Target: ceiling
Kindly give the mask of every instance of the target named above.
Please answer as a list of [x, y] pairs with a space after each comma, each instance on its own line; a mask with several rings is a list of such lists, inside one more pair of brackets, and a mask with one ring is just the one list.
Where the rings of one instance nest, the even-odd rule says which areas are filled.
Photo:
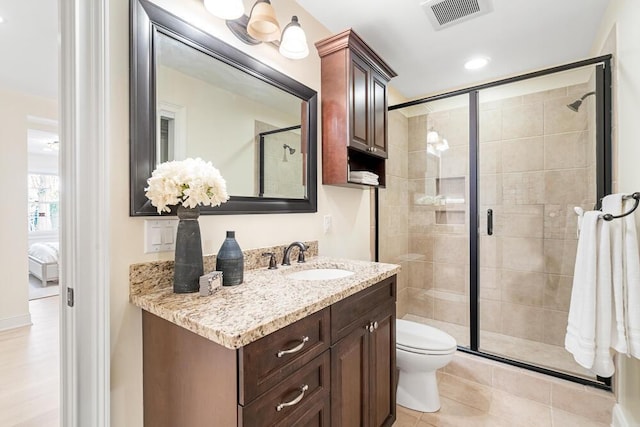
[[[418, 0], [295, 0], [330, 30], [335, 33], [351, 27], [379, 53], [398, 74], [391, 84], [407, 98], [414, 98], [577, 60], [587, 57], [609, 0], [493, 0], [493, 11], [489, 13], [437, 31], [433, 29]], [[5, 20], [0, 25], [0, 87], [50, 98], [57, 97], [58, 68], [57, 63], [58, 41], [57, 0], [0, 0], [0, 14]], [[489, 65], [482, 70], [470, 71], [463, 68], [464, 61], [475, 55], [484, 55], [491, 58]]]
[[[609, 0], [493, 0], [493, 12], [435, 31], [420, 4], [422, 0], [295, 0], [305, 9], [332, 32], [336, 33], [351, 27], [399, 74], [390, 83], [405, 97], [410, 99], [446, 91], [583, 59], [588, 56]], [[464, 69], [464, 63], [470, 58], [478, 55], [488, 56], [492, 60], [484, 69], [472, 71]]]

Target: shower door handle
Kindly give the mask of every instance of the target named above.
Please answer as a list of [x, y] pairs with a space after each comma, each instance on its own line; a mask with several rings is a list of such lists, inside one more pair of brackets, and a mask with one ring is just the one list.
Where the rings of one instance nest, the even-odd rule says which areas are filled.
[[487, 212], [487, 235], [491, 236], [493, 233], [493, 211], [492, 209], [488, 209]]

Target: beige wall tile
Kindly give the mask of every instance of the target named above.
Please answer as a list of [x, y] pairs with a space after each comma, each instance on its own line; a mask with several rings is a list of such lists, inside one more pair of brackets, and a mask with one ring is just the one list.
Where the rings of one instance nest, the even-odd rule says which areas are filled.
[[501, 277], [502, 300], [506, 302], [537, 307], [542, 307], [543, 303], [545, 286], [545, 277], [544, 273], [538, 272], [521, 271], [513, 270], [502, 270]]
[[412, 206], [409, 216], [409, 232], [411, 235], [416, 234], [427, 234], [431, 232], [435, 223], [435, 212], [425, 206]]
[[[434, 310], [433, 319], [465, 326], [469, 326], [469, 303], [468, 299], [464, 299], [459, 298], [453, 299], [436, 298], [434, 300]], [[438, 295], [443, 296], [444, 292]]]
[[498, 207], [493, 210], [494, 220], [494, 234], [507, 237], [529, 237], [542, 238], [544, 233], [543, 216], [542, 206], [532, 206], [530, 210], [520, 206], [514, 206], [521, 209], [518, 211], [512, 206]]
[[494, 364], [488, 362], [482, 358], [464, 355], [460, 352], [456, 352], [451, 362], [443, 368], [443, 372], [459, 377], [465, 380], [488, 386], [492, 386], [492, 371]]
[[506, 140], [502, 141], [501, 150], [501, 163], [503, 172], [514, 172], [537, 171], [544, 169], [544, 137], [532, 137], [513, 140]]
[[482, 175], [502, 173], [502, 142], [497, 141], [495, 142], [487, 142], [480, 145], [479, 154], [479, 174]]
[[502, 329], [505, 334], [517, 337], [538, 341], [543, 341], [544, 335], [544, 324], [541, 319], [544, 313], [544, 309], [515, 304], [503, 303], [502, 310]]
[[443, 290], [460, 294], [468, 294], [469, 284], [469, 273], [468, 266], [442, 263], [434, 263], [434, 278], [433, 287], [436, 289]]
[[413, 288], [430, 289], [433, 287], [433, 263], [420, 261], [409, 261], [408, 266], [409, 276], [408, 274], [409, 286]]
[[551, 407], [531, 400], [514, 396], [509, 393], [494, 389], [489, 413], [494, 415], [512, 420], [514, 426], [528, 426], [532, 427], [551, 426]]
[[420, 116], [415, 116], [408, 119], [408, 151], [412, 152], [417, 151], [426, 151], [427, 120], [427, 115], [422, 115]]
[[427, 290], [419, 288], [409, 287], [408, 290], [408, 298], [407, 313], [428, 318], [433, 318], [434, 306], [434, 299], [429, 294]]
[[480, 205], [498, 205], [503, 203], [503, 174], [497, 174], [495, 175], [482, 175], [479, 180], [478, 184], [479, 190], [478, 197]]
[[544, 239], [544, 259], [545, 271], [546, 273], [557, 274], [572, 276], [574, 271], [575, 261], [577, 250], [577, 240], [555, 239]]
[[544, 309], [544, 337], [543, 342], [553, 345], [564, 346], [564, 342], [566, 333], [567, 326], [568, 312], [549, 310]]
[[539, 136], [543, 135], [543, 108], [542, 104], [529, 104], [525, 105], [520, 105], [502, 109], [502, 139], [512, 139]]
[[545, 183], [544, 178], [545, 172], [538, 172], [506, 173], [502, 175], [502, 189], [503, 203], [506, 205], [526, 205], [543, 204], [545, 201]]
[[610, 423], [612, 419], [612, 410], [615, 400], [612, 393], [593, 393], [587, 392], [583, 386], [579, 388], [555, 382], [552, 385], [552, 406], [570, 413], [580, 415], [593, 421], [604, 423]]
[[443, 235], [436, 235], [434, 242], [434, 261], [452, 264], [465, 265], [469, 263], [469, 240], [467, 236]]
[[481, 299], [479, 300], [480, 320], [480, 330], [485, 331], [500, 333], [502, 330], [502, 303], [498, 301]]
[[538, 272], [544, 272], [545, 264], [543, 239], [527, 238], [516, 238], [504, 237], [501, 239], [503, 256], [502, 265], [505, 269]]
[[501, 289], [500, 270], [493, 268], [488, 268], [480, 267], [479, 288], [479, 294], [481, 299], [497, 301], [501, 301]]
[[493, 366], [493, 387], [507, 392], [516, 396], [528, 399], [547, 405], [551, 405], [551, 385], [550, 381], [544, 379], [539, 376], [530, 374], [525, 370], [503, 365]]
[[408, 161], [408, 177], [411, 179], [423, 179], [426, 177], [427, 167], [427, 155], [426, 150], [422, 150], [418, 151], [410, 151]]
[[584, 169], [573, 169], [569, 170], [544, 171], [544, 203], [549, 204], [582, 204], [587, 202], [591, 198], [593, 198], [589, 191], [587, 171]]
[[502, 257], [503, 251], [502, 242], [502, 238], [494, 236], [481, 235], [479, 239], [479, 245], [480, 249], [478, 257], [479, 257], [479, 263], [481, 268], [502, 268]]
[[587, 160], [590, 156], [592, 150], [589, 143], [589, 134], [586, 130], [581, 132], [574, 132], [559, 134], [545, 135], [544, 140], [544, 169], [558, 169], [583, 168], [588, 165]]
[[577, 99], [573, 96], [568, 96], [551, 99], [544, 102], [544, 134], [550, 134], [583, 131], [587, 129], [587, 108], [581, 108], [577, 113], [571, 110], [566, 106]]
[[406, 148], [391, 144], [389, 146], [388, 153], [389, 157], [386, 162], [386, 170], [387, 176], [392, 175], [404, 178], [408, 178], [408, 157], [407, 153]]
[[429, 234], [419, 234], [415, 233], [411, 235], [409, 242], [409, 252], [413, 255], [417, 256], [419, 260], [426, 261], [433, 261], [434, 239], [433, 235]]
[[396, 314], [398, 318], [402, 318], [407, 314], [409, 303], [409, 290], [406, 288], [402, 288], [404, 289], [398, 290], [398, 295], [396, 305]]
[[566, 96], [567, 94], [567, 89], [568, 88], [564, 87], [528, 94], [523, 96], [523, 104], [532, 103], [540, 103], [546, 100]]
[[443, 373], [438, 374], [440, 396], [452, 400], [482, 411], [488, 411], [491, 405], [491, 388], [474, 382], [464, 380], [459, 377]]
[[461, 177], [467, 175], [469, 161], [468, 156], [468, 148], [465, 146], [453, 146], [441, 153], [440, 164], [440, 177]]
[[544, 304], [544, 308], [560, 311], [568, 312], [570, 303], [573, 283], [573, 277], [548, 274], [545, 274]]
[[[490, 141], [499, 141], [502, 137], [502, 112], [500, 109], [486, 110], [481, 110], [479, 116], [479, 141], [482, 143]], [[480, 149], [484, 149], [484, 147]]]
[[395, 146], [402, 149], [406, 153], [408, 149], [409, 127], [409, 119], [402, 114], [401, 112], [396, 110], [388, 112], [388, 140], [390, 146]]

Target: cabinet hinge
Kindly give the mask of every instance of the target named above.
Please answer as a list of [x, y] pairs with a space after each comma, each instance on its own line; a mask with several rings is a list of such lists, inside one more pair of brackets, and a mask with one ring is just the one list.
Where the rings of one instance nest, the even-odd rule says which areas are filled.
[[67, 305], [70, 307], [74, 307], [74, 289], [69, 287], [67, 287]]

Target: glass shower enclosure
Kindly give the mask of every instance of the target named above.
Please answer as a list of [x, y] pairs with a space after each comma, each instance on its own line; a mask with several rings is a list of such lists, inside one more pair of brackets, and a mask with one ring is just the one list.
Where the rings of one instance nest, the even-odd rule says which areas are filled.
[[607, 382], [578, 365], [564, 348], [564, 343], [577, 242], [577, 218], [573, 207], [592, 209], [611, 188], [610, 123], [610, 64], [608, 55], [497, 82], [389, 107], [389, 152], [386, 188], [378, 190], [377, 240], [379, 261], [402, 264], [398, 287], [398, 317], [434, 325], [455, 337], [461, 350], [568, 379], [607, 388]]

